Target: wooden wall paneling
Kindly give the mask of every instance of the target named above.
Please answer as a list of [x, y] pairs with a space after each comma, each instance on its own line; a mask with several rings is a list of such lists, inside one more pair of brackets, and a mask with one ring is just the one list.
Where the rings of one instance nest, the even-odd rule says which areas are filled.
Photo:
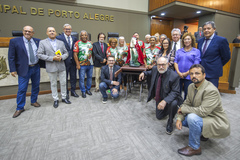
[[173, 23], [172, 21], [164, 20], [161, 21], [157, 19], [152, 19], [151, 22], [151, 35], [154, 35], [156, 33], [162, 34], [166, 34], [168, 38], [172, 39], [171, 38], [171, 31], [173, 27]]
[[182, 2], [186, 3], [200, 6], [209, 8], [218, 10], [227, 12], [236, 14], [240, 14], [240, 1], [238, 0], [203, 0], [149, 0], [149, 11], [151, 11], [158, 8], [168, 4], [175, 1]]
[[173, 2], [177, 0], [149, 0], [149, 11], [151, 11], [158, 8]]

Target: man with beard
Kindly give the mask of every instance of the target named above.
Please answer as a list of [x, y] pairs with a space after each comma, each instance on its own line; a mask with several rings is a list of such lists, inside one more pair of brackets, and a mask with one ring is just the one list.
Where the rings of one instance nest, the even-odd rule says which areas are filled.
[[221, 101], [221, 97], [217, 88], [210, 82], [205, 79], [206, 76], [204, 67], [199, 64], [195, 64], [190, 67], [189, 73], [193, 83], [189, 85], [187, 98], [178, 110], [176, 126], [177, 129], [181, 130], [183, 125], [184, 126], [189, 128], [189, 142], [187, 146], [178, 150], [178, 153], [186, 156], [199, 155], [201, 154], [200, 140], [202, 141], [206, 141], [210, 138], [222, 138], [227, 137], [230, 133], [230, 126], [229, 121], [222, 107]]
[[107, 61], [108, 65], [103, 66], [101, 70], [101, 82], [99, 86], [100, 91], [103, 97], [102, 103], [103, 102], [105, 105], [107, 102], [108, 96], [106, 92], [106, 90], [110, 89], [111, 95], [114, 99], [118, 98], [119, 94], [121, 79], [121, 74], [117, 74], [119, 75], [116, 77], [114, 76], [116, 71], [117, 71], [121, 68], [119, 67], [121, 66], [115, 65], [115, 57], [113, 55], [109, 55]]
[[106, 51], [108, 47], [108, 46], [104, 41], [106, 38], [105, 34], [101, 32], [101, 33], [98, 34], [98, 42], [93, 43], [93, 58], [94, 64], [95, 80], [95, 92], [99, 92], [100, 75], [102, 66], [105, 66], [106, 64], [107, 59], [106, 56]]
[[[93, 47], [90, 41], [87, 40], [88, 36], [88, 35], [87, 31], [83, 30], [80, 33], [80, 40], [75, 43], [74, 48], [74, 57], [76, 64], [76, 66], [79, 71], [79, 83], [80, 89], [82, 93], [82, 97], [85, 98], [86, 98], [86, 94], [91, 95], [92, 95], [91, 91], [90, 91], [92, 83], [93, 64], [92, 55], [92, 51]], [[85, 87], [84, 81], [85, 79], [85, 74], [87, 75], [86, 88]]]
[[169, 118], [167, 123], [166, 132], [167, 134], [171, 134], [173, 130], [173, 119], [178, 109], [178, 105], [181, 105], [183, 100], [182, 99], [179, 92], [180, 88], [179, 87], [179, 76], [172, 69], [168, 69], [169, 64], [168, 62], [168, 58], [164, 57], [160, 57], [157, 61], [157, 66], [154, 66], [151, 71], [146, 71], [142, 72], [139, 76], [139, 81], [143, 80], [145, 76], [151, 76], [151, 85], [149, 89], [147, 102], [151, 100], [153, 98], [155, 98], [156, 102], [156, 116], [158, 120], [162, 119], [168, 115], [169, 115]]

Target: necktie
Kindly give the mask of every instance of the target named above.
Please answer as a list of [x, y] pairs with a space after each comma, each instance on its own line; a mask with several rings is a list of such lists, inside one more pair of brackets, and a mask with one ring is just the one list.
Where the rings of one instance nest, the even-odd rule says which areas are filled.
[[31, 43], [30, 39], [28, 42], [29, 51], [30, 61], [32, 64], [35, 62], [35, 57]]
[[158, 104], [161, 98], [160, 95], [161, 85], [161, 81], [162, 75], [161, 73], [158, 79], [157, 85], [156, 94], [155, 93], [156, 97], [156, 101]]
[[102, 54], [104, 52], [103, 47], [103, 43], [101, 43]]
[[201, 38], [201, 32], [199, 32], [200, 36]]
[[176, 51], [176, 44], [178, 43], [175, 42], [173, 50]]
[[70, 36], [67, 37], [68, 41], [68, 44], [71, 50]]
[[[110, 79], [112, 82], [113, 78], [113, 70], [111, 66], [110, 68]], [[112, 85], [110, 85], [110, 88], [112, 88]]]
[[205, 43], [203, 48], [202, 55], [204, 55], [207, 48], [207, 43], [209, 39], [205, 39]]

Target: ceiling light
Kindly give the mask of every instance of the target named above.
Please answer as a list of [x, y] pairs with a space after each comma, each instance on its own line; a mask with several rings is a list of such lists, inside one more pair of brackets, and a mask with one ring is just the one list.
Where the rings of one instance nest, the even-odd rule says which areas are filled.
[[154, 15], [150, 17], [152, 18], [151, 19], [157, 16]]
[[165, 14], [166, 13], [161, 13], [161, 16], [164, 16]]
[[199, 14], [202, 12], [200, 11], [195, 12], [198, 14]]

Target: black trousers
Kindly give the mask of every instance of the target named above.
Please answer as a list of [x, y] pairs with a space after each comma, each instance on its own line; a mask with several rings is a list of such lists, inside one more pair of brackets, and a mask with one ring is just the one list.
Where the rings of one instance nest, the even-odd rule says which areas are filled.
[[76, 64], [74, 63], [70, 63], [66, 64], [65, 62], [66, 70], [66, 82], [67, 94], [69, 94], [68, 87], [68, 78], [70, 74], [70, 76], [71, 92], [74, 92], [76, 88]]
[[173, 101], [169, 104], [166, 105], [164, 109], [165, 110], [159, 110], [157, 107], [158, 103], [156, 103], [156, 118], [160, 120], [167, 116], [168, 114], [169, 116], [168, 124], [169, 123], [173, 123], [173, 119], [178, 110], [177, 101], [178, 100], [175, 100]]

